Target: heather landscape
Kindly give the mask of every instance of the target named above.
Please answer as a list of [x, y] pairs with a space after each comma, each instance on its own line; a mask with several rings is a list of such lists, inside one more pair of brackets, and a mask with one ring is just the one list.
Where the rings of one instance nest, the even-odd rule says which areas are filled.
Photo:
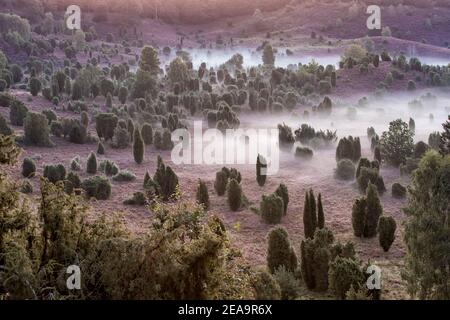
[[[257, 0], [253, 1], [103, 0], [0, 0], [0, 300], [44, 299], [148, 299], [365, 300], [450, 299], [450, 0]], [[202, 163], [176, 161], [176, 148], [187, 143], [204, 158]], [[203, 150], [196, 149], [202, 139], [211, 132], [226, 139], [202, 144], [215, 149], [216, 163], [207, 163]], [[367, 7], [374, 5], [381, 9], [381, 27], [369, 31]], [[79, 268], [82, 280], [74, 290], [67, 281], [69, 266]], [[259, 136], [257, 145], [250, 132], [276, 131], [275, 140]], [[237, 156], [229, 161], [218, 156], [219, 148], [225, 154], [234, 151]], [[75, 17], [67, 9], [71, 4], [80, 7], [81, 16]], [[69, 27], [78, 17], [81, 28]], [[232, 132], [239, 134], [235, 141], [225, 135]], [[238, 160], [240, 155], [249, 155], [244, 162]], [[179, 132], [190, 136], [180, 140]]]

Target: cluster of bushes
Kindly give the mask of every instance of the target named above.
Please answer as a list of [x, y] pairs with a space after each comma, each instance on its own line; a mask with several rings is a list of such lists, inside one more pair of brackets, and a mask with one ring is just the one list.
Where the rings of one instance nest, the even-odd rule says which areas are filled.
[[240, 172], [234, 168], [229, 168], [223, 167], [220, 171], [216, 172], [216, 175], [214, 184], [214, 188], [217, 194], [217, 195], [221, 196], [225, 194], [229, 180], [234, 179], [238, 183], [240, 183], [242, 178]]
[[281, 222], [281, 218], [287, 213], [287, 208], [289, 201], [289, 196], [287, 187], [283, 184], [280, 184], [276, 191], [272, 194], [268, 195], [263, 195], [260, 204], [260, 213], [262, 218], [266, 223], [271, 224], [276, 224]]
[[313, 238], [315, 233], [316, 229], [323, 229], [325, 226], [325, 221], [323, 207], [320, 193], [316, 202], [313, 190], [311, 189], [305, 192], [305, 197], [303, 215], [303, 220], [304, 232], [305, 238]]
[[359, 137], [354, 138], [351, 136], [347, 137], [349, 138], [345, 137], [340, 139], [336, 150], [336, 160], [338, 161], [344, 159], [348, 159], [354, 161], [352, 162], [357, 162], [361, 157], [361, 145]]
[[366, 191], [369, 182], [373, 184], [377, 187], [378, 192], [382, 193], [386, 191], [384, 181], [382, 177], [379, 173], [379, 165], [378, 160], [370, 161], [366, 158], [361, 158], [358, 165], [356, 172], [356, 177], [359, 189], [362, 191]]
[[355, 236], [360, 237], [365, 237], [369, 238], [374, 237], [377, 233], [377, 229], [378, 221], [383, 212], [383, 211], [376, 187], [376, 186], [369, 182], [366, 192], [366, 196], [355, 200], [352, 210], [352, 223]]
[[305, 145], [307, 145], [317, 149], [323, 147], [327, 147], [336, 142], [337, 138], [336, 131], [327, 130], [325, 131], [321, 130], [317, 131], [312, 127], [307, 124], [302, 124], [299, 129], [295, 130], [295, 140]]
[[166, 166], [160, 156], [157, 157], [157, 168], [152, 179], [147, 173], [144, 179], [144, 189], [148, 191], [151, 194], [160, 198], [164, 201], [168, 201], [177, 197], [179, 182], [177, 176], [170, 166]]

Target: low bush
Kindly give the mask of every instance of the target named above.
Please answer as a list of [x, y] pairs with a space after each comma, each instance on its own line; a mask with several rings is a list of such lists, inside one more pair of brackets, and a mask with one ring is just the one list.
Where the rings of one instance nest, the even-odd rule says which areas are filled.
[[404, 186], [399, 183], [394, 183], [392, 186], [392, 196], [396, 198], [404, 198], [406, 195], [407, 190]]
[[276, 224], [281, 222], [281, 219], [284, 214], [284, 206], [283, 199], [279, 196], [275, 194], [270, 195], [263, 195], [260, 204], [260, 210], [261, 216], [265, 223], [272, 224]]
[[44, 168], [43, 176], [49, 180], [50, 182], [55, 183], [59, 181], [63, 181], [66, 177], [66, 171], [65, 167], [61, 164], [57, 164], [59, 165], [46, 165]]
[[355, 177], [355, 166], [353, 162], [351, 160], [347, 159], [343, 159], [338, 161], [336, 170], [335, 171], [336, 176], [338, 179], [347, 180], [353, 180]]
[[115, 181], [120, 182], [127, 182], [134, 181], [136, 178], [135, 174], [127, 170], [121, 170], [115, 175], [114, 175], [112, 179]]
[[108, 179], [104, 177], [100, 176], [95, 176], [88, 178], [83, 181], [81, 186], [84, 191], [87, 197], [92, 198], [92, 197], [98, 200], [106, 200], [110, 197], [111, 193], [111, 185]]
[[36, 166], [34, 161], [30, 158], [24, 158], [22, 165], [22, 175], [27, 178], [31, 178], [34, 177], [36, 170]]
[[147, 202], [147, 200], [143, 192], [135, 192], [131, 198], [124, 200], [123, 204], [128, 205], [133, 205], [144, 206]]
[[295, 151], [295, 156], [302, 159], [307, 160], [308, 160], [312, 159], [313, 155], [313, 151], [309, 148], [305, 147], [297, 147]]

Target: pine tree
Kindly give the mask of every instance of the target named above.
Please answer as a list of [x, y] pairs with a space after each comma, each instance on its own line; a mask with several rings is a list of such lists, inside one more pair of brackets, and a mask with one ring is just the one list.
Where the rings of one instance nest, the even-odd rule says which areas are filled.
[[136, 127], [134, 130], [133, 149], [133, 153], [134, 159], [137, 164], [141, 164], [143, 162], [144, 156], [144, 143], [139, 129], [136, 125]]
[[318, 201], [318, 206], [317, 204], [318, 210], [318, 218], [317, 225], [319, 229], [323, 229], [325, 225], [324, 213], [322, 204], [321, 195], [319, 192]]
[[312, 193], [307, 191], [305, 194], [305, 199], [303, 215], [304, 232], [305, 238], [313, 238], [316, 226], [315, 217], [315, 202], [313, 206], [311, 203], [315, 201], [313, 197], [311, 198]]
[[281, 183], [277, 189], [276, 188], [275, 194], [282, 198], [283, 202], [283, 212], [285, 216], [286, 214], [289, 201], [289, 196], [287, 187], [285, 184]]
[[[267, 177], [266, 172], [267, 174], [267, 165], [266, 160], [263, 156], [259, 155], [257, 156], [256, 169], [256, 176], [257, 182], [259, 186], [264, 186]], [[263, 174], [260, 172], [263, 171]]]

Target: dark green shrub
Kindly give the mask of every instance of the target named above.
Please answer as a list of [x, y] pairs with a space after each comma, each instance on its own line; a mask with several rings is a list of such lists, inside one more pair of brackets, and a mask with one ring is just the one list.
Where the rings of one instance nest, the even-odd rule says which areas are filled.
[[366, 218], [364, 232], [364, 237], [369, 237], [367, 238], [374, 237], [377, 233], [378, 218], [382, 215], [383, 211], [376, 187], [376, 186], [369, 182], [366, 193]]
[[40, 80], [34, 77], [31, 77], [29, 81], [30, 92], [32, 95], [33, 96], [37, 96], [40, 91], [41, 91], [42, 85]]
[[430, 133], [428, 140], [428, 145], [432, 148], [436, 150], [439, 150], [439, 148], [441, 141], [441, 136], [440, 132], [436, 132]]
[[310, 290], [325, 291], [328, 289], [328, 269], [329, 263], [332, 259], [332, 251], [334, 251], [332, 244], [334, 240], [334, 236], [330, 230], [323, 228], [325, 229], [318, 229], [315, 233], [313, 238], [302, 241], [301, 246], [301, 274], [306, 285]]
[[404, 198], [406, 195], [407, 190], [404, 186], [399, 183], [394, 183], [392, 186], [392, 196], [396, 198]]
[[420, 158], [429, 150], [429, 146], [425, 143], [423, 141], [419, 141], [419, 142], [415, 144], [414, 151], [414, 158]]
[[254, 277], [252, 284], [254, 289], [255, 297], [258, 300], [277, 300], [281, 299], [281, 290], [280, 286], [276, 280], [271, 274], [264, 270], [257, 272]]
[[7, 123], [5, 118], [0, 114], [0, 134], [6, 135], [10, 135], [13, 134], [13, 131]]
[[25, 158], [23, 159], [22, 168], [22, 175], [27, 178], [31, 178], [34, 177], [36, 170], [36, 166], [34, 161], [30, 158]]
[[396, 224], [395, 220], [392, 217], [382, 216], [379, 219], [378, 225], [379, 239], [380, 246], [382, 247], [385, 252], [388, 252], [395, 238]]
[[50, 126], [50, 131], [54, 136], [59, 137], [63, 136], [64, 130], [62, 123], [59, 121], [52, 121], [51, 125]]
[[303, 221], [305, 238], [313, 238], [317, 225], [317, 216], [315, 199], [313, 191], [311, 190], [305, 192], [305, 197], [303, 215]]
[[110, 160], [105, 160], [100, 163], [100, 170], [104, 172], [106, 176], [113, 176], [119, 173], [119, 168], [116, 163]]
[[24, 140], [25, 144], [41, 146], [46, 147], [50, 147], [54, 144], [51, 142], [49, 137], [50, 131], [47, 118], [41, 113], [28, 112], [25, 119], [24, 130]]
[[295, 277], [294, 273], [292, 271], [288, 271], [285, 266], [281, 266], [275, 270], [274, 276], [281, 289], [281, 300], [293, 300], [298, 297], [299, 285], [298, 281]]
[[126, 148], [129, 146], [130, 140], [130, 135], [127, 129], [124, 129], [119, 126], [117, 126], [114, 130], [114, 134], [113, 139], [111, 145], [113, 148], [122, 149]]
[[365, 224], [367, 215], [366, 212], [366, 206], [367, 206], [365, 197], [361, 197], [363, 198], [358, 199], [357, 198], [353, 204], [352, 211], [352, 223], [354, 234], [357, 237], [363, 237], [364, 235]]
[[71, 119], [71, 124], [70, 129], [68, 134], [69, 136], [69, 141], [76, 144], [84, 144], [86, 140], [87, 136], [87, 131], [86, 127], [82, 125], [80, 121], [77, 119]]
[[156, 191], [158, 196], [162, 197], [162, 201], [168, 201], [174, 196], [176, 196], [178, 185], [179, 187], [179, 181], [177, 176], [170, 166], [166, 166], [160, 156], [158, 156], [157, 161], [157, 169], [152, 180], [156, 183], [157, 189]]
[[118, 98], [121, 103], [124, 104], [126, 103], [128, 95], [128, 89], [125, 87], [120, 87], [118, 94]]
[[106, 200], [110, 197], [111, 193], [111, 185], [108, 179], [104, 177], [100, 176], [95, 176], [88, 178], [83, 181], [81, 186], [85, 193], [87, 197], [91, 198], [95, 198], [98, 200]]
[[362, 191], [366, 190], [370, 182], [371, 183], [375, 185], [376, 185], [378, 192], [382, 193], [386, 191], [386, 190], [383, 178], [379, 175], [379, 173], [378, 169], [374, 168], [361, 167], [360, 173], [358, 178], [357, 179], [358, 185], [360, 190]]
[[26, 194], [34, 193], [33, 192], [33, 187], [31, 183], [27, 180], [23, 180], [20, 187], [20, 192]]
[[66, 171], [65, 167], [61, 164], [57, 164], [59, 165], [47, 165], [44, 167], [44, 171], [43, 176], [49, 180], [50, 182], [54, 183], [65, 180], [66, 175]]
[[12, 100], [11, 104], [10, 105], [10, 121], [12, 125], [21, 126], [23, 126], [25, 118], [26, 118], [28, 111], [28, 109], [21, 101], [17, 100]]
[[97, 172], [97, 160], [96, 155], [92, 152], [91, 152], [87, 159], [86, 168], [86, 172], [90, 174], [96, 174]]
[[142, 138], [141, 133], [138, 127], [137, 126], [134, 130], [133, 139], [133, 155], [134, 159], [137, 164], [141, 164], [143, 162], [144, 158], [144, 142]]
[[124, 200], [123, 204], [124, 203], [126, 205], [133, 205], [144, 206], [147, 202], [147, 200], [143, 192], [135, 192], [131, 198]]
[[265, 196], [267, 195], [263, 195], [260, 204], [260, 210], [261, 216], [265, 223], [271, 224], [275, 224], [280, 223], [283, 215], [283, 211], [284, 207], [283, 199], [279, 196], [275, 194]]
[[290, 243], [288, 234], [286, 230], [282, 227], [278, 227], [271, 230], [268, 236], [267, 259], [267, 264], [269, 271], [273, 274], [279, 267], [284, 266], [287, 270], [292, 272], [296, 270], [297, 266], [297, 258], [295, 252]]
[[8, 93], [4, 93], [0, 92], [0, 106], [5, 108], [9, 108], [15, 100], [15, 98], [11, 95]]
[[108, 140], [112, 139], [114, 135], [114, 131], [116, 127], [118, 122], [118, 118], [115, 114], [109, 113], [100, 113], [95, 117], [96, 123], [96, 128], [99, 138], [104, 138], [102, 139]]
[[290, 127], [283, 123], [283, 125], [279, 124], [278, 123], [279, 137], [279, 143], [281, 147], [287, 148], [291, 148], [295, 141], [292, 131]]
[[320, 193], [319, 192], [317, 203], [317, 226], [319, 229], [323, 229], [325, 226], [325, 220], [323, 208], [322, 201], [322, 197]]
[[154, 132], [153, 143], [154, 145], [157, 150], [159, 150], [163, 149], [162, 135], [161, 131], [157, 130]]
[[355, 177], [355, 166], [351, 160], [347, 159], [343, 159], [338, 161], [336, 170], [335, 171], [336, 176], [338, 179], [347, 180], [353, 180]]
[[302, 159], [307, 160], [308, 160], [312, 159], [313, 155], [313, 151], [309, 148], [305, 147], [297, 147], [295, 151], [295, 156]]
[[216, 176], [214, 186], [216, 192], [219, 196], [223, 196], [225, 194], [226, 188], [228, 181], [228, 177], [227, 173], [222, 170], [217, 172], [216, 171]]
[[383, 208], [379, 199], [377, 190], [375, 185], [369, 182], [366, 193], [366, 198], [356, 199], [353, 205], [352, 214], [352, 219], [353, 231], [355, 236], [359, 237], [363, 236], [367, 238], [373, 238], [377, 233], [377, 229], [378, 221], [379, 217], [383, 214]]
[[72, 159], [70, 164], [71, 170], [76, 171], [80, 171], [81, 169], [81, 162], [79, 156], [77, 156]]
[[145, 144], [147, 145], [151, 145], [153, 142], [153, 131], [152, 126], [148, 123], [144, 123], [141, 130], [141, 134]]
[[329, 286], [331, 290], [337, 298], [341, 299], [345, 299], [347, 293], [350, 289], [352, 287], [357, 290], [361, 288], [362, 284], [364, 286], [365, 276], [358, 262], [354, 259], [348, 258], [338, 257], [330, 263], [329, 272]]
[[276, 189], [274, 194], [282, 198], [283, 202], [283, 214], [286, 215], [289, 201], [289, 197], [288, 190], [287, 186], [285, 184], [281, 183], [277, 189]]
[[67, 194], [72, 194], [75, 190], [76, 189], [80, 189], [81, 187], [81, 181], [79, 177], [76, 173], [72, 172], [69, 172], [67, 175], [66, 179], [64, 182], [64, 189]]
[[52, 122], [57, 120], [57, 116], [55, 112], [52, 110], [46, 109], [48, 110], [43, 110], [42, 113], [43, 114], [47, 117], [49, 125], [51, 125]]
[[340, 139], [336, 150], [336, 160], [338, 161], [344, 159], [349, 159], [353, 161], [353, 162], [357, 162], [360, 159], [361, 155], [361, 146], [359, 137], [354, 138], [351, 136]]
[[206, 184], [205, 183], [205, 182], [200, 179], [199, 180], [199, 181], [196, 194], [196, 199], [199, 204], [203, 205], [204, 209], [207, 210], [209, 209], [210, 205], [209, 196]]
[[127, 170], [121, 170], [115, 175], [114, 175], [112, 179], [115, 181], [120, 182], [127, 182], [134, 181], [136, 178], [136, 176], [131, 172]]
[[229, 206], [232, 211], [236, 211], [240, 209], [242, 205], [242, 189], [239, 183], [236, 179], [233, 178], [229, 180], [227, 187], [227, 197]]
[[171, 133], [168, 129], [164, 129], [162, 136], [162, 149], [165, 150], [171, 150], [174, 146], [174, 145], [171, 139]]
[[82, 111], [80, 118], [80, 120], [83, 126], [87, 128], [89, 124], [89, 120], [88, 113], [86, 111]]
[[267, 176], [267, 164], [266, 160], [263, 156], [259, 155], [257, 156], [256, 167], [256, 179], [259, 186], [264, 186]]

